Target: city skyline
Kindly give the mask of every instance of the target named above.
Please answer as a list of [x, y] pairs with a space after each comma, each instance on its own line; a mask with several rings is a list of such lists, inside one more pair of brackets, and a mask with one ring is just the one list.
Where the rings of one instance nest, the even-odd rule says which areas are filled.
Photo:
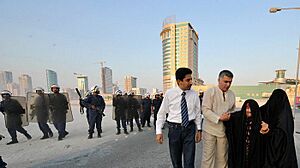
[[224, 2], [218, 1], [200, 2], [196, 1], [186, 2], [169, 0], [165, 1], [91, 1], [87, 2], [59, 1], [44, 2], [28, 1], [5, 1], [0, 2], [0, 47], [1, 71], [12, 71], [15, 77], [25, 73], [31, 76], [34, 87], [39, 86], [46, 87], [46, 77], [44, 73], [46, 69], [53, 69], [57, 74], [61, 87], [75, 88], [77, 84], [73, 72], [85, 74], [89, 77], [89, 85], [99, 84], [99, 67], [97, 62], [104, 60], [113, 72], [113, 83], [117, 81], [123, 89], [123, 77], [128, 74], [139, 78], [139, 86], [147, 89], [156, 88], [162, 89], [162, 49], [160, 34], [164, 19], [176, 14], [176, 22], [190, 22], [199, 34], [199, 63], [198, 67], [200, 78], [204, 80], [205, 84], [216, 84], [219, 71], [223, 69], [231, 69], [235, 75], [233, 85], [254, 85], [261, 81], [269, 80], [274, 78], [274, 70], [279, 69], [287, 69], [286, 77], [295, 78], [298, 40], [300, 33], [299, 11], [285, 11], [275, 14], [269, 14], [268, 9], [272, 7], [291, 7], [300, 6], [300, 2], [279, 0], [275, 2], [267, 1], [244, 2], [228, 1]]

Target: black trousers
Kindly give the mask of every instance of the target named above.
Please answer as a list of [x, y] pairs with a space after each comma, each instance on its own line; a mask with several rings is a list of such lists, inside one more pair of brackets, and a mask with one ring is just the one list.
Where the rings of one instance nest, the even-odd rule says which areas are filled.
[[156, 128], [157, 115], [158, 111], [154, 111], [154, 125]]
[[45, 136], [46, 136], [50, 133], [52, 132], [52, 131], [47, 123], [48, 122], [38, 122], [39, 127], [41, 131], [42, 131]]
[[118, 132], [119, 131], [121, 127], [121, 124], [122, 122], [122, 126], [124, 130], [127, 130], [126, 121], [126, 117], [124, 116], [116, 116], [115, 121], [116, 119], [117, 127]]
[[184, 168], [194, 168], [195, 154], [195, 138], [196, 128], [194, 121], [190, 121], [189, 125], [186, 127], [184, 127], [179, 124], [172, 123], [168, 122], [169, 127], [169, 131], [168, 135], [169, 139], [169, 149], [173, 167], [176, 168], [182, 168], [182, 156], [183, 154], [184, 162]]
[[16, 131], [17, 131], [25, 135], [25, 136], [28, 135], [27, 131], [21, 126], [16, 126], [18, 127], [11, 128], [7, 128], [8, 131], [13, 141], [17, 141], [17, 135]]
[[94, 133], [94, 132], [95, 124], [98, 132], [103, 128], [101, 127], [102, 121], [102, 114], [96, 111], [89, 110], [88, 112], [89, 114], [88, 113], [89, 118], [88, 120], [89, 128], [88, 132], [91, 134]]
[[65, 131], [66, 126], [66, 122], [55, 122], [53, 123], [55, 127], [58, 131], [59, 137], [63, 138], [64, 136], [65, 138], [66, 133], [66, 129]]
[[147, 112], [144, 112], [143, 116], [142, 117], [141, 122], [142, 126], [146, 126], [145, 125], [147, 121], [147, 125], [150, 126], [151, 111]]
[[132, 118], [129, 120], [130, 124], [130, 127], [133, 128], [133, 118], [135, 119], [136, 124], [138, 128], [141, 128], [141, 125], [139, 120], [139, 116], [138, 115], [134, 115], [136, 116], [132, 116], [134, 117]]

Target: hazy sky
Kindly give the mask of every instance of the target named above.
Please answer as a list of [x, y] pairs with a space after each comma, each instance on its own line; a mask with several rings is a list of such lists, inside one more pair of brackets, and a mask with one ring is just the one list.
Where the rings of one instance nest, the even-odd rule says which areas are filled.
[[33, 86], [46, 86], [45, 69], [52, 69], [58, 73], [59, 84], [63, 87], [73, 87], [77, 85], [73, 72], [88, 75], [90, 86], [99, 82], [99, 61], [106, 61], [105, 65], [113, 69], [113, 82], [118, 81], [123, 88], [125, 75], [132, 75], [138, 78], [138, 87], [153, 88], [162, 88], [162, 52], [160, 36], [163, 21], [166, 17], [176, 15], [177, 22], [190, 22], [199, 34], [199, 75], [208, 84], [216, 84], [217, 73], [223, 69], [231, 69], [235, 76], [233, 85], [256, 85], [258, 81], [272, 80], [275, 76], [275, 69], [287, 69], [287, 77], [295, 77], [298, 41], [300, 36], [300, 10], [284, 11], [274, 14], [268, 12], [269, 7], [300, 7], [300, 2], [295, 0], [253, 0], [249, 1], [217, 0], [133, 0], [37, 0], [0, 0], [0, 70], [13, 71], [14, 81], [18, 83], [18, 77], [23, 73], [31, 75], [33, 79]]

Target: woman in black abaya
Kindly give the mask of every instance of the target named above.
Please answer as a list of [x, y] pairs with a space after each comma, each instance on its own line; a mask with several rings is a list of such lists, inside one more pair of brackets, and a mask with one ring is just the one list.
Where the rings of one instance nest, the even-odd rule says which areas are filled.
[[261, 107], [261, 111], [262, 117], [269, 125], [270, 130], [265, 138], [265, 161], [264, 168], [297, 168], [297, 159], [295, 150], [294, 135], [294, 122], [291, 107], [287, 96], [284, 90], [280, 89], [275, 89], [271, 96], [265, 105]]
[[265, 134], [269, 131], [268, 124], [262, 122], [259, 106], [256, 101], [250, 99], [245, 101], [242, 107], [241, 111], [236, 112], [231, 114], [230, 120], [224, 123], [226, 130], [226, 134], [228, 141], [229, 146], [228, 157], [228, 168], [257, 168], [262, 167], [264, 159], [262, 148], [261, 140], [263, 135], [261, 134]]

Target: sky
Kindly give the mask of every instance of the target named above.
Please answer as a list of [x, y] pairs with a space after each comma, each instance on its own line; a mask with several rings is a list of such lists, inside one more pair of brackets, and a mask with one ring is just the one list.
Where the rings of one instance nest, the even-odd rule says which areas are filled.
[[73, 73], [83, 74], [89, 76], [89, 85], [100, 84], [99, 73], [100, 66], [99, 62], [104, 61], [106, 66], [113, 70], [113, 82], [118, 81], [120, 88], [124, 87], [124, 75], [131, 75], [138, 78], [137, 85], [143, 88], [157, 88], [162, 89], [162, 47], [160, 37], [163, 20], [168, 17], [176, 16], [176, 22], [190, 22], [199, 35], [199, 74], [206, 84], [217, 84], [217, 74], [224, 69], [230, 69], [234, 74], [233, 85], [257, 85], [259, 81], [267, 81], [275, 79], [275, 69], [287, 69], [286, 76], [294, 79], [296, 75], [297, 49], [300, 36], [300, 10], [293, 10], [283, 11], [273, 14], [267, 11], [272, 7], [300, 7], [300, 1], [282, 0], [223, 1], [219, 0], [184, 0], [58, 0], [28, 0], [24, 1], [14, 0], [0, 0], [0, 70], [13, 71], [14, 81], [18, 83], [18, 78], [22, 73], [32, 76], [34, 87], [39, 86], [46, 87], [46, 68], [57, 72], [60, 86], [74, 88], [77, 84], [76, 79]]

